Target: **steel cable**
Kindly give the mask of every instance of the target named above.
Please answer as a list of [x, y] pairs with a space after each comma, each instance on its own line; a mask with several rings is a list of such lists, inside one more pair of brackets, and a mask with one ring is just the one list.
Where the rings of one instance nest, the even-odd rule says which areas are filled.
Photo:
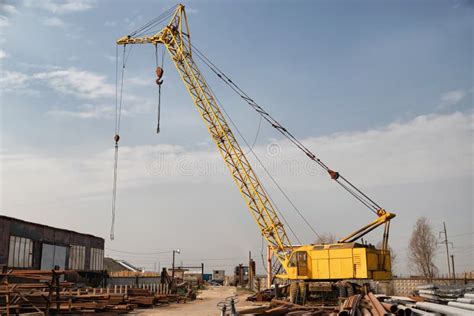
[[[305, 153], [308, 157], [319, 165], [328, 172], [333, 171], [325, 164], [292, 134], [259, 105], [225, 74], [196, 47], [192, 44], [188, 42], [193, 48], [196, 53], [197, 57], [227, 85], [247, 103], [269, 123], [274, 128], [294, 144], [298, 148]], [[341, 181], [335, 181], [340, 185], [364, 205], [371, 211], [376, 214], [381, 207], [353, 184], [341, 175], [338, 174], [339, 179], [345, 182], [345, 186]]]

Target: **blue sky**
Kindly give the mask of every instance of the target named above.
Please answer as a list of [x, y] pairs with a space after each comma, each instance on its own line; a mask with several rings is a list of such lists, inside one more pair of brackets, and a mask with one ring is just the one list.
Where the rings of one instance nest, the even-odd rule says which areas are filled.
[[[386, 207], [399, 215], [394, 223], [393, 245], [403, 258], [411, 226], [418, 215], [428, 216], [437, 231], [444, 221], [459, 235], [460, 269], [473, 268], [466, 263], [473, 260], [472, 153], [472, 7], [469, 1], [186, 1], [192, 42], [248, 93], [331, 165], [361, 185]], [[110, 219], [110, 202], [115, 95], [115, 41], [176, 3], [168, 1], [4, 1], [0, 7], [1, 117], [2, 192], [1, 213], [96, 234], [107, 238]], [[144, 224], [147, 219], [182, 222], [180, 215], [212, 228], [202, 238], [200, 251], [188, 249], [188, 258], [198, 259], [214, 250], [210, 243], [216, 234], [222, 234], [222, 250], [232, 244], [244, 261], [248, 248], [260, 252], [260, 238], [221, 163], [206, 131], [170, 60], [165, 58], [165, 80], [162, 98], [162, 133], [156, 136], [156, 86], [154, 82], [154, 52], [151, 46], [134, 47], [126, 67], [123, 126], [121, 131], [124, 161], [120, 166], [117, 235], [109, 248], [131, 250], [142, 240], [133, 233], [141, 230], [160, 242], [161, 249], [176, 247], [171, 241], [160, 241], [172, 234], [166, 226]], [[355, 229], [352, 218], [361, 226], [371, 218], [340, 191], [321, 174], [311, 177], [286, 173], [281, 163], [293, 159], [304, 166], [306, 162], [269, 127], [262, 124], [255, 147], [265, 155], [269, 144], [278, 143], [282, 151], [278, 161], [267, 157], [280, 181], [305, 212], [318, 231], [334, 231], [338, 236]], [[254, 140], [260, 119], [203, 66], [202, 71], [246, 138]], [[176, 161], [193, 161], [189, 166], [204, 169], [198, 174], [183, 174], [182, 165], [175, 166]], [[288, 219], [297, 227], [299, 219], [289, 211]], [[161, 164], [173, 164], [165, 176]], [[176, 243], [186, 244], [186, 237], [175, 237]], [[231, 235], [222, 226], [236, 226]], [[308, 243], [312, 237], [306, 232], [301, 232]], [[236, 263], [232, 260], [219, 262], [224, 266]], [[142, 252], [151, 251], [152, 246], [143, 246]], [[93, 225], [85, 217], [95, 216]], [[403, 264], [399, 272], [409, 273]], [[67, 214], [66, 218], [57, 218], [56, 214]], [[440, 255], [440, 271], [444, 268]], [[212, 161], [210, 168], [205, 159]]]

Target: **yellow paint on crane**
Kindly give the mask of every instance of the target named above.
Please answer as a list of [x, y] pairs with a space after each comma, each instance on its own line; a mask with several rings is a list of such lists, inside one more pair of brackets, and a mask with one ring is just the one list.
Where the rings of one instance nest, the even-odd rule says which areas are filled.
[[385, 223], [384, 247], [388, 239], [389, 220], [396, 215], [381, 210], [377, 213], [378, 218], [370, 224], [349, 235], [344, 239], [335, 244], [323, 245], [309, 245], [293, 247], [286, 233], [285, 229], [267, 195], [230, 128], [205, 80], [192, 57], [192, 49], [187, 19], [184, 6], [179, 4], [169, 22], [162, 30], [153, 35], [140, 37], [125, 36], [116, 41], [118, 45], [142, 44], [164, 45], [168, 52], [185, 86], [231, 174], [263, 236], [269, 244], [273, 252], [281, 263], [286, 273], [278, 277], [295, 280], [330, 280], [353, 279], [371, 279], [382, 280], [391, 278], [390, 256], [389, 251], [376, 249], [372, 246], [355, 243], [350, 240], [359, 237]]

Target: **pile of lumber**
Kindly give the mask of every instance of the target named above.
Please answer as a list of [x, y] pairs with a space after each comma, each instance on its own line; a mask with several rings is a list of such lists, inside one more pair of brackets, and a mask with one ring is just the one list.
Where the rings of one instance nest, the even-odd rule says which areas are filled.
[[97, 289], [74, 283], [61, 281], [67, 270], [54, 270], [50, 271], [38, 270], [9, 270], [1, 273], [0, 290], [0, 314], [15, 314], [33, 312], [48, 314], [55, 313], [67, 313], [88, 312], [128, 313], [138, 307], [146, 308], [173, 302], [186, 302], [185, 298], [170, 294], [156, 294], [147, 289], [139, 288], [129, 288], [123, 293], [115, 288], [107, 288]]
[[246, 298], [247, 301], [258, 302], [268, 302], [275, 298], [275, 290], [273, 289], [265, 289], [263, 290], [258, 292]]
[[333, 307], [318, 307], [304, 306], [296, 304], [291, 303], [286, 301], [273, 299], [269, 305], [252, 307], [238, 310], [238, 315], [267, 315], [304, 316], [327, 315], [337, 315]]

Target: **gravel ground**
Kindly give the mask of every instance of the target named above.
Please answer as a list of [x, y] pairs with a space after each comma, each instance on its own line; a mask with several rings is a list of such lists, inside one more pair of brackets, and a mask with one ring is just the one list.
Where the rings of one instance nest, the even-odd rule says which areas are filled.
[[[219, 302], [223, 301], [227, 297], [232, 296], [236, 294], [236, 288], [227, 286], [218, 286], [212, 287], [212, 286], [207, 289], [200, 292], [197, 300], [187, 302], [186, 304], [172, 304], [168, 306], [158, 307], [151, 309], [138, 309], [131, 314], [149, 315], [192, 316], [219, 316], [220, 312], [216, 307]], [[240, 302], [237, 307], [247, 306], [251, 306], [251, 303], [244, 301], [249, 294], [240, 294], [239, 297]]]

